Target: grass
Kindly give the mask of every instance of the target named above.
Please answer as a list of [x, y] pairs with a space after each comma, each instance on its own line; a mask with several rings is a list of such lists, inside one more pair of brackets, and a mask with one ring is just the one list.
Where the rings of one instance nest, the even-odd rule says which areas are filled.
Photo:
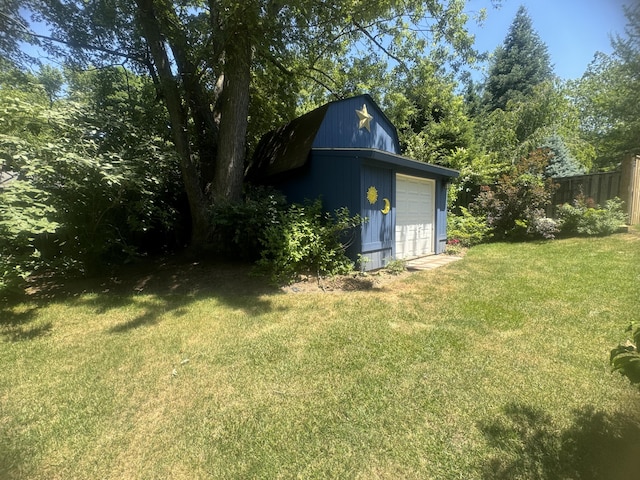
[[0, 478], [60, 479], [235, 478], [474, 479], [636, 479], [640, 454], [640, 392], [609, 368], [608, 352], [625, 337], [625, 326], [639, 320], [640, 236], [632, 233], [597, 239], [571, 239], [541, 243], [483, 245], [470, 250], [464, 259], [437, 270], [412, 274], [376, 290], [344, 293], [288, 293], [267, 288], [240, 269], [170, 266], [93, 286], [50, 288], [0, 310]]

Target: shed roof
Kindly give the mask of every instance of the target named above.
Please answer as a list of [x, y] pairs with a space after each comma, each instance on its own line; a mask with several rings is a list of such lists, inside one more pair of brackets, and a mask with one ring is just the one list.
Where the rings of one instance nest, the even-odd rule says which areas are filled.
[[262, 179], [304, 166], [306, 162], [314, 140], [330, 104], [326, 104], [295, 119], [283, 126], [267, 133], [262, 137], [253, 156], [247, 176], [251, 179]]
[[387, 165], [394, 166], [397, 170], [409, 173], [413, 172], [414, 174], [418, 172], [430, 175], [436, 175], [444, 177], [454, 178], [459, 176], [459, 171], [437, 165], [422, 162], [399, 155], [375, 149], [341, 148], [334, 149], [324, 148], [318, 148], [313, 151], [322, 152], [331, 155], [348, 155], [355, 158], [364, 158], [369, 161], [378, 162]]
[[401, 168], [450, 177], [457, 177], [459, 172], [447, 168], [423, 163], [398, 155], [394, 152], [380, 150], [372, 143], [370, 148], [357, 148], [350, 142], [346, 145], [330, 145], [331, 148], [318, 148], [317, 142], [314, 148], [314, 142], [326, 118], [329, 109], [344, 101], [346, 105], [354, 99], [361, 99], [374, 108], [376, 116], [381, 118], [391, 131], [396, 153], [398, 151], [397, 134], [393, 125], [369, 95], [365, 94], [359, 96], [328, 103], [295, 119], [283, 126], [264, 135], [260, 140], [247, 171], [247, 179], [256, 182], [262, 182], [271, 178], [278, 177], [288, 172], [304, 167], [308, 162], [311, 150], [324, 150], [360, 152], [360, 156], [364, 155], [365, 150], [370, 152], [367, 157], [374, 160], [386, 162]]

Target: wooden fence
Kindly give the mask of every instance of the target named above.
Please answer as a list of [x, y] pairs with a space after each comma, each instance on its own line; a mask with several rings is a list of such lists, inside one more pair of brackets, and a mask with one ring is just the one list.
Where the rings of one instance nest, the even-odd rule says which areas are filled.
[[640, 155], [634, 155], [627, 158], [623, 163], [621, 171], [621, 197], [625, 202], [630, 225], [636, 225], [640, 224]]
[[630, 225], [640, 224], [640, 155], [632, 155], [623, 160], [620, 170], [613, 172], [602, 173], [558, 178], [553, 179], [559, 186], [554, 195], [552, 201], [553, 206], [571, 202], [580, 194], [592, 199], [602, 206], [607, 200], [617, 197], [624, 201]]

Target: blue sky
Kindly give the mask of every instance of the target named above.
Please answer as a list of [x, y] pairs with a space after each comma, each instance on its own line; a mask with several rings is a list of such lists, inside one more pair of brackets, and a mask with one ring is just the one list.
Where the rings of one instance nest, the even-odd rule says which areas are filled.
[[[487, 18], [482, 27], [472, 27], [471, 32], [476, 34], [476, 46], [479, 50], [492, 52], [503, 43], [520, 4], [525, 6], [532, 20], [533, 26], [542, 40], [547, 45], [555, 73], [562, 79], [575, 79], [581, 77], [596, 52], [611, 53], [610, 35], [615, 33], [624, 34], [624, 27], [626, 23], [622, 6], [638, 0], [504, 0], [500, 9], [492, 9], [490, 0], [470, 0], [467, 6], [467, 11], [476, 11], [483, 7], [487, 8]], [[482, 74], [478, 74], [478, 79], [482, 79]]]
[[[596, 52], [611, 53], [610, 34], [616, 33], [623, 34], [626, 21], [622, 6], [638, 0], [502, 0], [502, 6], [498, 9], [493, 8], [490, 0], [468, 0], [465, 10], [470, 13], [476, 12], [482, 8], [487, 8], [487, 18], [483, 25], [479, 27], [472, 22], [468, 24], [472, 33], [476, 35], [476, 48], [482, 51], [493, 52], [504, 40], [511, 24], [520, 5], [525, 5], [532, 20], [534, 28], [547, 46], [555, 72], [562, 79], [575, 79], [581, 77]], [[473, 72], [473, 78], [480, 81], [483, 77], [482, 72]], [[42, 25], [32, 25], [38, 30], [42, 30]]]

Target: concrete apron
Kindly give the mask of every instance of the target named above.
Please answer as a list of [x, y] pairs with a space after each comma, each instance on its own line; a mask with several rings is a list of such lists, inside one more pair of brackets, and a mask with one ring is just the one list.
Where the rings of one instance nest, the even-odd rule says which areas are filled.
[[406, 266], [408, 271], [414, 271], [429, 270], [437, 268], [462, 259], [462, 257], [451, 255], [442, 254], [440, 255], [433, 255], [411, 259], [407, 261]]

